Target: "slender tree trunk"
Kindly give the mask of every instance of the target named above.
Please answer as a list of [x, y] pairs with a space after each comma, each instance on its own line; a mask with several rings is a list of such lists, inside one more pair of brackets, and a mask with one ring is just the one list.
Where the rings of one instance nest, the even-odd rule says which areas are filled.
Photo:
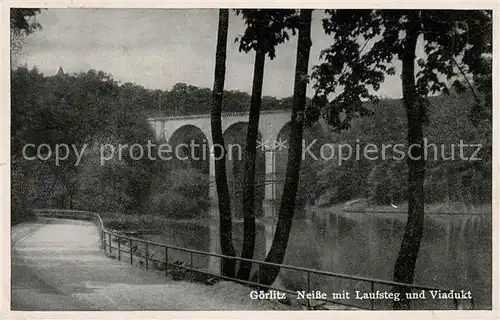
[[[292, 224], [299, 181], [301, 161], [302, 157], [302, 143], [304, 120], [304, 113], [306, 101], [307, 79], [309, 58], [311, 43], [310, 35], [312, 10], [308, 9], [301, 9], [300, 14], [301, 24], [299, 30], [295, 75], [292, 117], [290, 135], [290, 148], [288, 157], [286, 175], [280, 210], [275, 234], [272, 245], [265, 261], [275, 263], [282, 263], [284, 259]], [[261, 284], [270, 285], [274, 282], [280, 270], [276, 267], [262, 266], [260, 269], [259, 279]]]
[[[265, 56], [265, 51], [257, 49], [256, 53], [254, 67], [254, 74], [250, 110], [245, 149], [245, 163], [243, 183], [244, 190], [243, 195], [243, 206], [244, 234], [243, 245], [241, 257], [249, 259], [253, 259], [256, 233], [255, 218], [255, 167], [257, 151], [257, 142], [261, 103], [264, 72]], [[241, 260], [238, 272], [238, 278], [244, 280], [248, 280], [252, 267], [252, 263]]]
[[[415, 76], [415, 52], [418, 35], [416, 28], [409, 28], [407, 31], [402, 59], [402, 68], [403, 102], [407, 112], [408, 128], [408, 146], [416, 145], [411, 150], [408, 160], [409, 171], [408, 182], [408, 216], [403, 238], [394, 271], [394, 282], [413, 283], [415, 267], [417, 259], [423, 231], [424, 217], [424, 196], [425, 162], [423, 150], [423, 125], [424, 113], [423, 106], [418, 100], [418, 95], [416, 91]], [[410, 309], [410, 301], [405, 298], [406, 288], [401, 287], [396, 289], [402, 293], [401, 301], [394, 303], [394, 309]]]
[[[233, 244], [232, 235], [232, 226], [230, 200], [226, 171], [226, 153], [222, 128], [221, 112], [225, 78], [226, 50], [228, 26], [228, 9], [220, 9], [216, 53], [216, 60], [213, 91], [212, 96], [211, 126], [213, 141], [215, 161], [215, 177], [218, 197], [219, 217], [220, 239], [221, 250], [223, 255], [232, 256], [236, 256]], [[222, 260], [221, 274], [225, 276], [234, 277], [235, 273], [236, 260], [227, 258]]]

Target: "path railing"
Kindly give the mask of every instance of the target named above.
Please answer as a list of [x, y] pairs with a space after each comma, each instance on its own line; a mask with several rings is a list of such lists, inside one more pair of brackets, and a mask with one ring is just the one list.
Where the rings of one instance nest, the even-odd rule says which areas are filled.
[[[378, 297], [370, 297], [364, 300], [354, 299], [346, 299], [345, 293], [337, 292], [335, 296], [331, 293], [326, 298], [315, 295], [319, 288], [314, 288], [313, 284], [323, 284], [327, 281], [353, 281], [355, 285], [366, 284], [365, 290], [357, 290], [361, 293], [376, 294], [391, 293], [395, 288], [412, 293], [418, 301], [418, 295], [423, 293], [428, 296], [430, 291], [452, 294], [453, 290], [432, 287], [414, 284], [409, 284], [371, 278], [355, 276], [282, 264], [278, 264], [256, 260], [230, 256], [169, 245], [126, 235], [117, 231], [106, 229], [102, 220], [98, 213], [86, 211], [53, 209], [33, 209], [34, 214], [39, 217], [69, 219], [93, 221], [96, 225], [99, 231], [102, 247], [106, 253], [112, 255], [115, 251], [119, 260], [125, 258], [124, 254], [129, 255], [128, 260], [132, 266], [135, 258], [146, 270], [155, 269], [162, 271], [167, 275], [169, 271], [182, 269], [251, 286], [256, 288], [274, 290], [297, 296], [299, 292], [261, 284], [258, 277], [261, 266], [271, 266], [301, 274], [305, 281], [305, 287], [298, 291], [314, 294], [305, 298], [308, 309], [318, 308], [312, 303], [319, 301], [325, 303], [360, 309], [383, 309], [383, 299]], [[221, 265], [223, 259], [232, 259], [237, 261], [247, 261], [252, 263], [252, 268], [257, 276], [256, 281], [248, 281], [222, 275], [220, 271], [215, 273], [196, 265], [195, 258], [201, 256], [218, 259]], [[474, 309], [474, 299], [468, 299], [468, 304], [464, 303], [464, 299], [458, 299], [454, 297], [447, 299], [435, 299], [435, 301], [448, 302], [453, 305], [445, 309]], [[189, 262], [185, 264], [180, 264], [170, 257], [173, 252], [182, 252], [186, 254]], [[391, 308], [393, 300], [389, 298], [391, 304], [385, 307]], [[363, 301], [359, 305], [351, 301]], [[381, 301], [377, 308], [376, 301]], [[316, 277], [316, 282], [313, 281], [312, 277]], [[112, 246], [114, 241], [117, 246]], [[163, 259], [156, 257], [161, 255]]]

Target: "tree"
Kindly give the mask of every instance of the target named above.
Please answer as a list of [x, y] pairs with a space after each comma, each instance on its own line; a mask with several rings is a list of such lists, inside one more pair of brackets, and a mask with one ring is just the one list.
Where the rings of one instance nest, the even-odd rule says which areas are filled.
[[17, 61], [17, 56], [21, 53], [25, 38], [37, 30], [41, 30], [42, 28], [41, 24], [36, 20], [36, 16], [41, 12], [41, 9], [31, 8], [11, 8], [10, 13], [10, 33], [11, 55], [11, 67], [16, 65]]
[[[426, 163], [422, 146], [423, 142], [423, 124], [428, 122], [426, 111], [428, 95], [437, 92], [448, 92], [447, 86], [441, 74], [449, 80], [465, 69], [470, 73], [474, 73], [481, 69], [482, 53], [491, 52], [491, 29], [492, 13], [488, 11], [474, 10], [326, 10], [330, 17], [322, 21], [326, 33], [333, 35], [334, 44], [322, 52], [323, 63], [316, 67], [314, 74], [316, 81], [316, 97], [328, 110], [329, 121], [340, 128], [347, 128], [353, 115], [359, 114], [362, 99], [376, 99], [374, 95], [369, 93], [368, 86], [377, 91], [385, 75], [394, 73], [394, 69], [386, 66], [396, 58], [402, 62], [402, 77], [403, 104], [407, 114], [408, 126], [407, 136], [408, 146], [413, 145], [408, 161], [408, 218], [399, 254], [394, 269], [394, 282], [412, 283], [424, 225], [424, 184]], [[425, 58], [418, 60], [418, 72], [415, 64], [416, 56], [416, 48], [419, 41], [423, 42]], [[396, 309], [409, 308], [408, 300], [393, 303]], [[328, 100], [329, 95], [336, 93], [339, 89], [343, 90], [334, 99]], [[372, 42], [371, 49], [365, 47], [368, 42]], [[347, 115], [341, 117], [341, 112]], [[405, 292], [404, 288], [397, 289]]]
[[[221, 112], [225, 79], [227, 34], [228, 30], [228, 9], [219, 9], [219, 16], [218, 31], [216, 53], [216, 61], [214, 79], [214, 85], [212, 93], [211, 127], [213, 140], [215, 165], [215, 175], [218, 198], [219, 214], [220, 241], [222, 254], [228, 256], [236, 256], [232, 238], [232, 227], [230, 198], [226, 172], [226, 154], [222, 127]], [[234, 277], [235, 273], [236, 260], [227, 258], [222, 260], [222, 265], [221, 274], [230, 277]]]
[[[11, 200], [12, 204], [11, 209], [11, 223], [14, 224], [33, 217], [30, 212], [30, 208], [27, 202], [27, 181], [28, 177], [26, 165], [26, 161], [16, 155], [13, 150], [11, 154], [11, 175], [12, 185]], [[41, 29], [41, 25], [35, 19], [36, 15], [41, 12], [41, 9], [17, 8], [12, 8], [10, 12], [10, 29], [11, 59], [11, 68], [17, 64], [16, 59], [22, 50], [24, 38], [38, 29]], [[15, 134], [15, 130], [11, 130], [13, 139], [13, 143], [19, 142], [19, 136]], [[13, 81], [11, 73], [11, 82]]]
[[[275, 58], [275, 47], [289, 39], [288, 30], [295, 34], [297, 16], [295, 10], [237, 9], [236, 13], [243, 16], [247, 27], [243, 36], [238, 39], [240, 43], [240, 51], [248, 52], [254, 49], [255, 57], [253, 79], [249, 118], [244, 156], [245, 162], [243, 184], [244, 189], [243, 198], [244, 235], [242, 253], [243, 258], [252, 259], [254, 254], [255, 240], [255, 165], [257, 153], [257, 144], [259, 120], [262, 98], [262, 92], [265, 58], [267, 54], [271, 60]], [[249, 278], [252, 266], [252, 262], [241, 261], [237, 277], [245, 281]]]
[[485, 187], [480, 189], [489, 196], [484, 199], [491, 203], [492, 191], [492, 155], [493, 151], [492, 144], [492, 108], [493, 104], [492, 97], [492, 57], [488, 56], [483, 58], [482, 69], [474, 75], [474, 81], [478, 92], [478, 96], [476, 96], [475, 103], [469, 114], [469, 118], [474, 125], [480, 132], [480, 137], [483, 142], [483, 149], [480, 155], [482, 161], [475, 163], [476, 167], [479, 171], [479, 175], [476, 174], [477, 181], [482, 181]]
[[[299, 178], [302, 155], [302, 141], [305, 118], [306, 93], [308, 80], [308, 66], [311, 43], [310, 35], [312, 10], [303, 8], [300, 12], [299, 36], [298, 41], [295, 74], [293, 104], [290, 137], [290, 149], [288, 158], [285, 182], [275, 234], [269, 253], [264, 261], [281, 264], [284, 258], [290, 233], [296, 202], [296, 198], [299, 182]], [[279, 268], [267, 266], [261, 266], [259, 278], [261, 283], [265, 285], [271, 285], [275, 280], [279, 272]]]
[[37, 29], [41, 29], [41, 25], [36, 21], [35, 16], [41, 12], [41, 9], [33, 8], [11, 8], [10, 15], [10, 24], [11, 28], [19, 31], [24, 33], [28, 35], [32, 33]]
[[[81, 167], [88, 166], [92, 159], [88, 153], [92, 148], [95, 154], [100, 144], [110, 143], [115, 146], [132, 141], [146, 144], [153, 136], [153, 132], [145, 120], [145, 112], [137, 101], [141, 101], [144, 91], [136, 88], [131, 90], [130, 86], [121, 87], [108, 75], [101, 71], [92, 70], [76, 75], [64, 75], [45, 77], [35, 69], [29, 70], [23, 66], [12, 71], [11, 88], [12, 171], [25, 169], [27, 178], [24, 189], [33, 191], [29, 193], [32, 200], [49, 206], [55, 200], [60, 208], [70, 208], [73, 204], [99, 206], [91, 194], [100, 190], [91, 190], [92, 182], [86, 184], [88, 190], [82, 193], [82, 179], [89, 179], [89, 171]], [[157, 174], [156, 165], [146, 156], [138, 160], [132, 159], [128, 152], [123, 152], [123, 161], [114, 162], [108, 161], [104, 169], [96, 172], [94, 178], [105, 180], [101, 185], [106, 186], [108, 193], [98, 193], [103, 201], [114, 192], [120, 200], [120, 206], [114, 206], [115, 210], [130, 210], [139, 211], [147, 203], [152, 177]], [[54, 152], [57, 145], [64, 148], [59, 149], [61, 157], [66, 158], [56, 163], [53, 156], [46, 161], [28, 160], [22, 157], [23, 146], [33, 142], [35, 148], [27, 148], [30, 158], [36, 152], [36, 147], [41, 144], [48, 144]], [[99, 173], [111, 172], [121, 179], [117, 183]], [[86, 151], [77, 166], [77, 154], [71, 151], [73, 146], [79, 152]], [[16, 200], [17, 193], [13, 192], [13, 203], [23, 203]], [[13, 172], [13, 176], [18, 177], [22, 175]], [[64, 149], [65, 144], [70, 150]]]

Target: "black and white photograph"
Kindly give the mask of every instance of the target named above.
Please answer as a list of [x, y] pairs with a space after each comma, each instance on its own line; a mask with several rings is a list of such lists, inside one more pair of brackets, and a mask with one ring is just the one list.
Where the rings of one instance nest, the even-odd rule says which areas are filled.
[[10, 64], [3, 58], [3, 73], [8, 74], [10, 146], [1, 167], [11, 179], [4, 189], [10, 201], [4, 220], [10, 227], [9, 276], [1, 288], [10, 296], [2, 299], [9, 318], [26, 311], [266, 311], [307, 311], [310, 316], [321, 312], [396, 311], [499, 311], [494, 298], [495, 234], [493, 179], [493, 110], [494, 29], [498, 4], [440, 9], [369, 6], [352, 9], [336, 8], [333, 1], [328, 7], [306, 8], [166, 8], [98, 7], [3, 6], [10, 19]]

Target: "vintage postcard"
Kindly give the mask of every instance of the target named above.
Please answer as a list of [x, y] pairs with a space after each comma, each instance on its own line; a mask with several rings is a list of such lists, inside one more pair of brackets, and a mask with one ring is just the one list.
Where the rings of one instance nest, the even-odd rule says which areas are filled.
[[72, 3], [47, 2], [3, 3], [3, 105], [5, 138], [2, 142], [3, 214], [2, 319], [33, 318], [158, 318], [165, 317], [362, 318], [380, 315], [397, 318], [498, 318], [498, 208], [494, 191], [496, 121], [493, 110], [498, 101], [494, 83], [498, 76], [498, 3], [414, 3], [399, 7], [394, 3], [278, 3], [211, 3]]

